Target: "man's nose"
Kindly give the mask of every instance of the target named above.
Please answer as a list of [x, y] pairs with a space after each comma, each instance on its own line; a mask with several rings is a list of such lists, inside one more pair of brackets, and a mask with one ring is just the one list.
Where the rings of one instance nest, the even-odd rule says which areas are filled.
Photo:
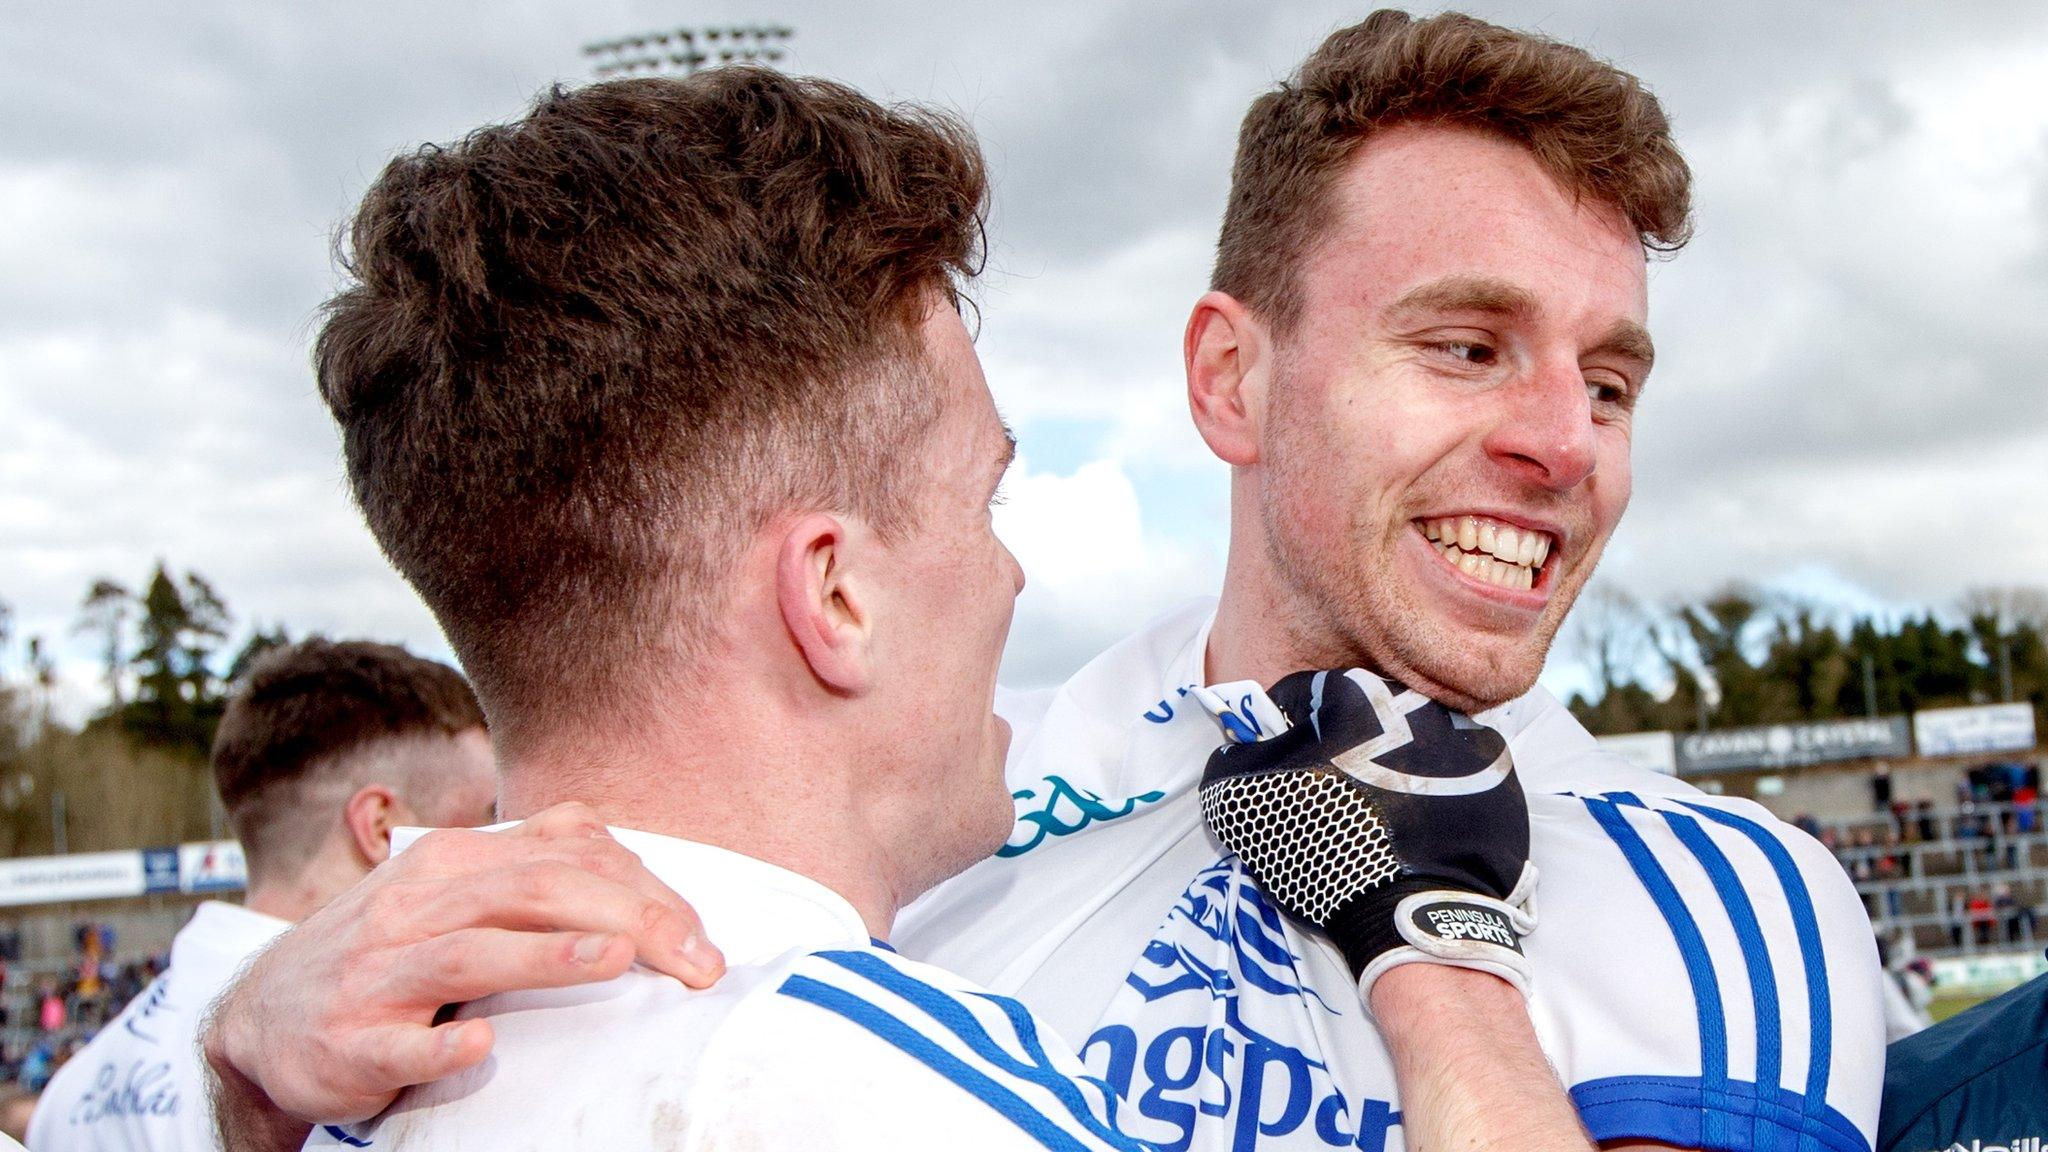
[[1575, 359], [1559, 358], [1538, 363], [1529, 374], [1502, 392], [1503, 407], [1485, 443], [1488, 455], [1532, 483], [1560, 492], [1574, 488], [1592, 475], [1596, 465], [1591, 404], [1583, 374]]

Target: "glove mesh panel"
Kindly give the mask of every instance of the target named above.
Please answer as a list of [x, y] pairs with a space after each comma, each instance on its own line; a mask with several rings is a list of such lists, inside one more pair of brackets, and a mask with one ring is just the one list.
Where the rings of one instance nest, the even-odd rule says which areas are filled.
[[1400, 868], [1388, 834], [1362, 791], [1334, 770], [1272, 772], [1225, 777], [1206, 783], [1201, 790], [1202, 815], [1226, 847], [1235, 852], [1282, 908], [1321, 927], [1335, 910], [1362, 892], [1391, 880]]

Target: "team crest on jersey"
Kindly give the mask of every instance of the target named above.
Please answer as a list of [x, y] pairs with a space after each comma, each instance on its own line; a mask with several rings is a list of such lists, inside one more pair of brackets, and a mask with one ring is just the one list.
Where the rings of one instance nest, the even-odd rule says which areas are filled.
[[1007, 858], [1022, 855], [1038, 847], [1048, 838], [1068, 836], [1096, 824], [1119, 819], [1163, 798], [1164, 791], [1147, 791], [1114, 804], [1097, 793], [1076, 787], [1059, 775], [1046, 775], [1042, 785], [1017, 790], [1011, 794], [1016, 807], [1016, 821], [1010, 840], [997, 851], [997, 856]]
[[1389, 1101], [1342, 1088], [1318, 1037], [1332, 1036], [1359, 1007], [1328, 1002], [1305, 978], [1306, 959], [1288, 937], [1280, 915], [1232, 855], [1196, 875], [1137, 961], [1081, 1053], [1088, 1071], [1125, 1099], [1117, 1121], [1125, 1131], [1167, 1150], [1314, 1146], [1385, 1150], [1401, 1119]]

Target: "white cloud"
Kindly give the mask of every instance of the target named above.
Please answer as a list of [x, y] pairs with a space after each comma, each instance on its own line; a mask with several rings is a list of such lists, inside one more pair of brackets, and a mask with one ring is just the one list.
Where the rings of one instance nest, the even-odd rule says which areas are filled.
[[1193, 546], [1147, 529], [1136, 490], [1120, 465], [1110, 460], [1091, 461], [1065, 476], [1031, 471], [1028, 460], [1020, 458], [1004, 483], [1005, 503], [996, 509], [996, 529], [1025, 570], [1028, 584], [1020, 597], [1002, 672], [1004, 682], [1018, 688], [1058, 682], [1096, 653], [1158, 613], [1194, 596], [1213, 592], [1220, 583], [1222, 556], [1200, 546]]
[[[100, 573], [137, 580], [158, 555], [211, 576], [244, 618], [406, 639], [439, 651], [432, 622], [377, 554], [342, 493], [332, 437], [305, 368], [305, 329], [329, 283], [326, 235], [389, 153], [510, 115], [550, 79], [578, 77], [584, 40], [673, 22], [672, 11], [636, 1], [423, 5], [384, 1], [271, 9], [211, 0], [176, 7], [101, 0], [25, 12], [0, 43], [0, 333], [0, 595], [18, 607], [17, 633], [63, 634], [86, 582]], [[1746, 0], [1711, 6], [1483, 1], [1480, 12], [1590, 45], [1640, 73], [1668, 101], [1699, 178], [1700, 240], [1656, 275], [1654, 324], [1664, 357], [1641, 423], [1636, 504], [1612, 553], [1615, 576], [1659, 596], [1819, 565], [1886, 600], [1947, 599], [1967, 584], [2041, 578], [2048, 505], [2048, 251], [2048, 111], [2035, 96], [2048, 45], [2039, 5], [1988, 0], [1964, 13], [1913, 5], [1842, 14]], [[1134, 0], [990, 8], [894, 0], [858, 6], [791, 0], [776, 14], [798, 28], [795, 63], [897, 97], [944, 99], [972, 118], [990, 153], [998, 202], [982, 349], [993, 386], [1042, 472], [1020, 467], [1003, 521], [1031, 575], [1007, 668], [1014, 679], [1043, 682], [1184, 593], [1213, 591], [1222, 553], [1224, 475], [1191, 432], [1180, 389], [1179, 330], [1204, 280], [1244, 104], [1361, 8], [1328, 0], [1262, 7], [1201, 0], [1168, 15]]]

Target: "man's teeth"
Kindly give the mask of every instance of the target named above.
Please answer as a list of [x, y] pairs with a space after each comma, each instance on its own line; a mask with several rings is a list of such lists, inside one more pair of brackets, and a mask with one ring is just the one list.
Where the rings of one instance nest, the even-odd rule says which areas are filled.
[[1536, 530], [1522, 529], [1481, 517], [1465, 516], [1423, 521], [1423, 531], [1446, 559], [1466, 574], [1509, 589], [1531, 589], [1537, 572], [1546, 561], [1552, 542], [1548, 534]]

